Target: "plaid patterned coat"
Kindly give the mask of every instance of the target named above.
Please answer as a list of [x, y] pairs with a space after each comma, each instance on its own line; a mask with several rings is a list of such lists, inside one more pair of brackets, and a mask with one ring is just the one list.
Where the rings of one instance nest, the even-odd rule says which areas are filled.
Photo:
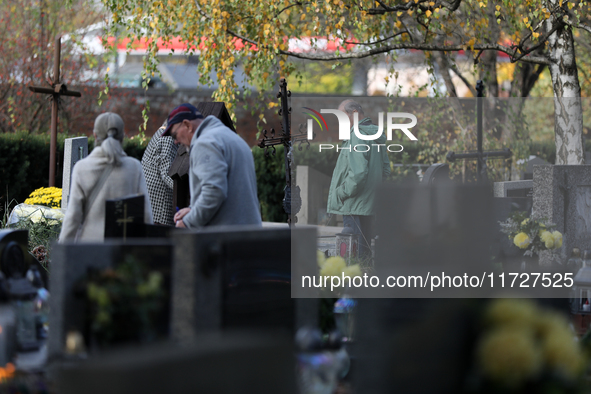
[[154, 223], [156, 223], [174, 226], [173, 218], [175, 211], [173, 204], [173, 181], [168, 175], [169, 168], [176, 155], [177, 147], [174, 143], [172, 137], [161, 137], [165, 129], [166, 122], [160, 129], [158, 129], [150, 141], [145, 151], [141, 162], [142, 164], [152, 207]]

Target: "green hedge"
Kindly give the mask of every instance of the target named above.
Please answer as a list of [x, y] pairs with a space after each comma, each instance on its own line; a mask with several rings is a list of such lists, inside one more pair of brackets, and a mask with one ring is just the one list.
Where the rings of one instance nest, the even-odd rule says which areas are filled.
[[[49, 168], [50, 138], [49, 134], [37, 135], [22, 132], [18, 133], [0, 133], [0, 214], [7, 203], [22, 203], [34, 189], [48, 186], [49, 180]], [[67, 136], [58, 134], [56, 158], [57, 165], [56, 172], [56, 186], [61, 188], [62, 184], [64, 141]], [[128, 139], [124, 143], [124, 149], [128, 155], [141, 159], [146, 144], [136, 139], [132, 140]], [[89, 137], [89, 150], [94, 146], [94, 139]]]
[[[49, 157], [49, 135], [33, 135], [25, 133], [7, 134], [0, 134], [0, 212], [5, 204], [12, 201], [23, 202], [33, 190], [48, 185]], [[252, 148], [257, 176], [258, 193], [263, 219], [267, 221], [285, 222], [287, 218], [282, 206], [285, 183], [283, 146], [278, 146], [275, 155], [264, 156], [264, 150], [258, 147]], [[338, 156], [336, 150], [326, 151], [319, 155], [317, 145], [312, 145], [310, 149], [299, 150], [296, 146], [295, 157], [296, 165], [308, 165], [330, 177]], [[553, 141], [546, 142], [531, 142], [530, 153], [538, 156], [551, 163], [555, 162], [555, 146]], [[404, 155], [391, 153], [390, 158], [393, 163], [418, 163], [417, 157], [422, 146], [409, 144], [405, 146]], [[123, 146], [128, 155], [141, 160], [147, 142], [145, 138], [125, 139]], [[62, 180], [63, 150], [65, 136], [59, 135], [58, 140], [56, 186], [61, 187]], [[431, 161], [445, 162], [445, 157], [430, 158]], [[586, 141], [585, 146], [587, 151], [591, 151], [591, 141]], [[93, 138], [89, 138], [89, 149], [91, 150], [94, 144]]]

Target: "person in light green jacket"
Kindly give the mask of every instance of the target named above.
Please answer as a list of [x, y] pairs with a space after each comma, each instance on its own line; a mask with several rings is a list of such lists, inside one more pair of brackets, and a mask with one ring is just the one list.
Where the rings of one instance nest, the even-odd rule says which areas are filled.
[[344, 140], [339, 148], [340, 153], [334, 170], [329, 191], [327, 209], [327, 213], [343, 215], [343, 219], [345, 230], [359, 235], [359, 253], [362, 258], [371, 257], [371, 241], [373, 237], [374, 201], [376, 186], [390, 175], [390, 163], [387, 153], [385, 132], [375, 140], [362, 140], [354, 132], [354, 113], [358, 114], [359, 123], [358, 128], [361, 135], [376, 135], [379, 126], [372, 124], [371, 120], [365, 116], [361, 105], [352, 100], [345, 100], [340, 104], [338, 109], [347, 115], [352, 126], [350, 130], [350, 140]]

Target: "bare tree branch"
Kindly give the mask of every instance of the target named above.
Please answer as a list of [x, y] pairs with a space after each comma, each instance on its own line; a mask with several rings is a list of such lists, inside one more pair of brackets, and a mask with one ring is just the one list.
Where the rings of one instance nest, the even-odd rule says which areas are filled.
[[[395, 44], [360, 52], [350, 52], [338, 55], [328, 54], [321, 54], [323, 55], [298, 53], [288, 51], [280, 50], [279, 53], [289, 56], [302, 59], [322, 61], [336, 61], [340, 60], [364, 58], [397, 50], [410, 49], [439, 52], [454, 52], [467, 49], [465, 45], [442, 45], [426, 44], [404, 43]], [[498, 44], [476, 44], [473, 49], [480, 50], [496, 50], [507, 54], [511, 56], [513, 62], [518, 61], [514, 59], [517, 50]], [[517, 60], [529, 63], [551, 65], [550, 60], [543, 56], [522, 56]]]
[[303, 2], [296, 1], [296, 2], [287, 6], [280, 10], [276, 13], [275, 17], [277, 17], [282, 13], [290, 8], [297, 6], [301, 6], [306, 4], [310, 4], [310, 2], [305, 3]]
[[456, 10], [461, 5], [462, 0], [455, 0], [450, 3], [444, 0], [440, 0], [435, 6], [431, 7], [425, 7], [421, 6], [421, 3], [425, 3], [430, 0], [422, 0], [416, 3], [410, 1], [405, 4], [401, 5], [397, 5], [392, 7], [385, 4], [379, 0], [375, 1], [383, 7], [381, 8], [371, 8], [367, 10], [369, 15], [382, 15], [386, 13], [389, 13], [401, 11], [407, 11], [413, 8], [420, 8], [424, 10], [432, 8], [437, 8], [439, 5], [448, 9], [452, 12]]
[[585, 24], [581, 23], [574, 23], [569, 19], [562, 19], [563, 23], [572, 27], [583, 29], [589, 33], [591, 33], [591, 27]]
[[456, 67], [455, 65], [451, 64], [450, 63], [449, 69], [455, 73], [462, 81], [471, 92], [475, 98], [477, 95], [477, 93], [475, 89]]
[[345, 44], [364, 45], [374, 45], [388, 40], [396, 37], [405, 33], [410, 35], [411, 34], [407, 31], [409, 30], [403, 30], [393, 35], [388, 37], [374, 42], [368, 43], [361, 43], [357, 42], [343, 41]]
[[[397, 5], [393, 7], [387, 6], [383, 2], [379, 1], [377, 2], [384, 8], [371, 8], [367, 10], [369, 15], [382, 15], [386, 13], [401, 11], [406, 11], [417, 6], [418, 5], [410, 1], [403, 5]], [[425, 2], [429, 0], [423, 0], [420, 2]]]
[[[564, 23], [558, 22], [554, 24], [552, 29], [544, 35], [542, 37], [539, 41], [539, 43], [531, 47], [525, 49], [520, 45], [531, 36], [531, 33], [522, 40], [519, 47], [522, 52], [521, 56], [516, 57], [512, 57], [513, 62], [521, 60], [525, 56], [533, 52], [544, 45], [547, 41], [548, 37], [550, 37], [555, 31], [564, 26]], [[539, 27], [542, 22], [540, 22]]]
[[[584, 47], [587, 51], [591, 52], [591, 44], [588, 43], [584, 40], [579, 37], [575, 37], [577, 36], [573, 37], [576, 43]], [[580, 68], [579, 70], [581, 70]]]

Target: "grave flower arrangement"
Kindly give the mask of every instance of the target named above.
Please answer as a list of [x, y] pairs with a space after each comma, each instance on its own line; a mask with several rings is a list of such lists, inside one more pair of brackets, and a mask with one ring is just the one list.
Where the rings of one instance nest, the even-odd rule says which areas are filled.
[[41, 188], [37, 189], [31, 193], [24, 203], [28, 205], [38, 205], [47, 206], [53, 208], [61, 208], [62, 192], [62, 188], [53, 187]]
[[584, 387], [584, 372], [588, 360], [566, 317], [558, 312], [542, 308], [532, 301], [525, 299], [499, 299], [491, 302], [484, 311], [481, 330], [476, 342], [474, 371], [469, 380], [470, 391], [480, 393], [496, 393], [507, 392], [518, 393], [537, 392], [574, 393], [581, 392]]
[[99, 271], [90, 271], [86, 280], [78, 284], [79, 292], [83, 293], [89, 307], [87, 319], [94, 344], [101, 346], [130, 341], [135, 342], [151, 342], [164, 336], [161, 321], [167, 321], [167, 293], [164, 287], [164, 278], [161, 272], [151, 269], [134, 257], [129, 255], [115, 268], [110, 268]]
[[338, 277], [342, 279], [344, 277], [349, 277], [352, 279], [356, 277], [361, 277], [363, 274], [360, 264], [347, 265], [345, 259], [339, 256], [335, 256], [326, 258], [323, 252], [317, 250], [317, 262], [320, 269], [320, 278], [323, 284], [327, 276], [326, 282], [331, 283], [330, 277]]
[[28, 249], [47, 270], [50, 262], [51, 243], [58, 239], [61, 229], [64, 212], [61, 208], [61, 195], [62, 189], [54, 187], [42, 188], [34, 190], [25, 201], [25, 202], [14, 207], [7, 221], [7, 225], [12, 228], [28, 229], [29, 233], [29, 238]]
[[513, 243], [517, 247], [525, 250], [524, 255], [531, 256], [545, 250], [553, 250], [562, 247], [563, 237], [559, 231], [552, 230], [556, 225], [548, 223], [546, 219], [535, 219], [529, 218], [526, 212], [513, 212], [505, 222], [499, 222], [501, 227], [501, 232], [505, 233]]

